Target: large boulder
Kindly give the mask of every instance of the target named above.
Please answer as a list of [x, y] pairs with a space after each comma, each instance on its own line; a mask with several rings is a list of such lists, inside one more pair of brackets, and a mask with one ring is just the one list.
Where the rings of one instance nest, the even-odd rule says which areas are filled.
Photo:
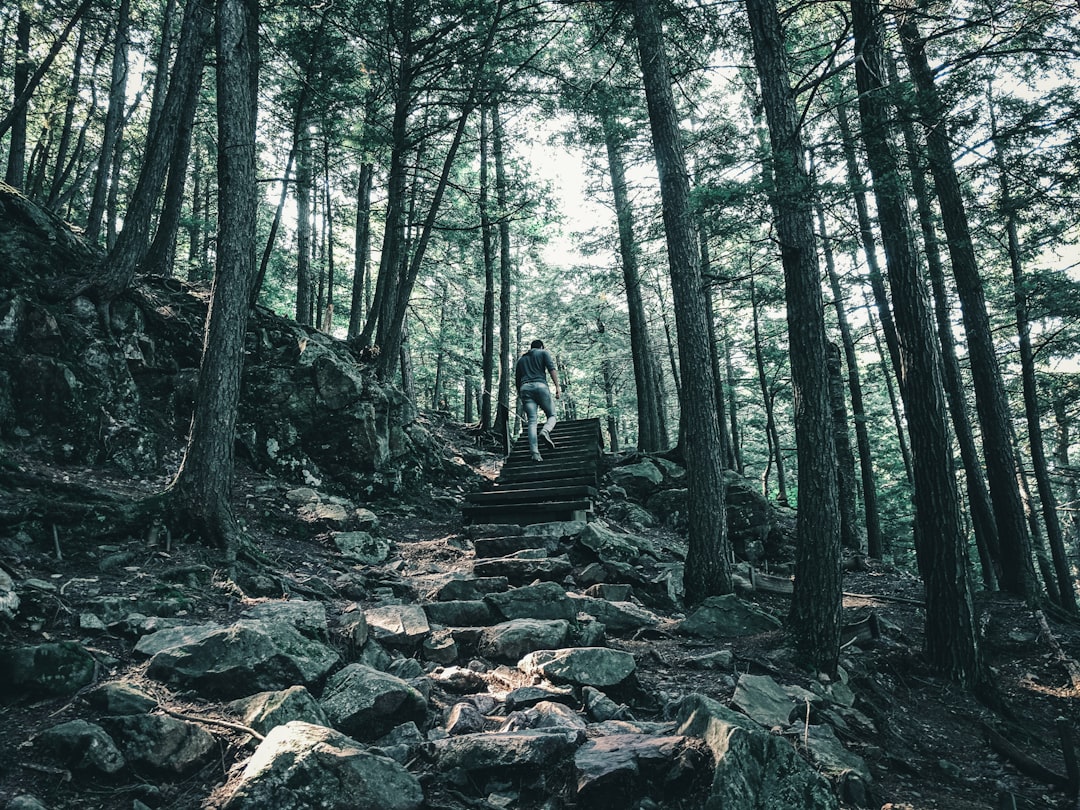
[[339, 654], [328, 646], [304, 636], [290, 624], [248, 619], [226, 627], [207, 625], [164, 629], [141, 639], [135, 650], [152, 656], [146, 673], [151, 677], [172, 685], [192, 689], [206, 697], [233, 699], [259, 692], [283, 689], [296, 684], [311, 685], [319, 683], [338, 662]]
[[364, 808], [375, 810], [415, 810], [423, 804], [424, 796], [419, 782], [396, 761], [368, 750], [348, 737], [331, 729], [298, 721], [273, 728], [256, 750], [223, 806], [227, 810], [290, 810]]
[[0, 684], [4, 685], [9, 696], [14, 690], [38, 694], [57, 695], [72, 694], [93, 681], [96, 665], [93, 657], [80, 643], [69, 641], [64, 641], [14, 647], [0, 651]]
[[599, 687], [615, 686], [624, 682], [634, 673], [636, 666], [635, 658], [629, 653], [601, 647], [581, 647], [556, 650], [539, 650], [526, 655], [517, 665], [526, 675], [539, 675], [554, 683]]
[[385, 734], [398, 725], [410, 721], [423, 725], [427, 711], [427, 701], [418, 690], [402, 679], [361, 664], [350, 664], [332, 676], [327, 684], [320, 703], [335, 728], [362, 740], [373, 740]]
[[761, 730], [749, 719], [736, 714], [717, 702], [701, 695], [690, 695], [680, 702], [677, 714], [678, 734], [702, 738], [711, 750], [716, 761], [711, 793], [702, 810], [791, 810], [838, 810], [839, 804], [828, 782], [805, 760], [785, 738]]

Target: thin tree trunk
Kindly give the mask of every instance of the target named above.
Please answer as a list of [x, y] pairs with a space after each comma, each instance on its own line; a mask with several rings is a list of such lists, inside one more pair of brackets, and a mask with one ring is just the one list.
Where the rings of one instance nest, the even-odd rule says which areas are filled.
[[73, 164], [69, 160], [73, 130], [75, 109], [81, 88], [82, 70], [86, 39], [86, 26], [82, 25], [80, 29], [72, 64], [72, 77], [69, 89], [60, 138], [55, 159], [54, 168], [47, 197], [47, 207], [54, 209], [60, 197], [64, 183], [69, 175]]
[[361, 166], [357, 187], [357, 206], [354, 230], [354, 260], [348, 335], [348, 341], [354, 341], [359, 336], [364, 315], [365, 300], [364, 293], [369, 273], [370, 253], [370, 237], [371, 197], [373, 181], [373, 164], [365, 161]]
[[644, 452], [652, 452], [665, 449], [666, 442], [662, 425], [662, 403], [657, 383], [658, 379], [642, 294], [637, 240], [634, 231], [633, 213], [629, 197], [623, 157], [623, 144], [619, 138], [613, 113], [604, 104], [599, 113], [604, 139], [619, 237], [619, 252], [627, 301], [631, 353], [632, 357], [637, 401], [638, 449]]
[[127, 64], [130, 16], [130, 0], [121, 0], [114, 34], [110, 89], [98, 165], [86, 228], [86, 238], [95, 244], [100, 239], [110, 185], [115, 186], [118, 180], [114, 168], [117, 145], [120, 135], [120, 128], [127, 100], [126, 95], [128, 68]]
[[[101, 301], [107, 302], [130, 286], [148, 248], [148, 233], [173, 150], [177, 128], [170, 126], [161, 126], [145, 150], [143, 164], [125, 215], [123, 228], [94, 285]], [[213, 34], [213, 13], [204, 0], [191, 0], [186, 7], [183, 28], [169, 88], [166, 97], [163, 115], [166, 120], [175, 121], [181, 117], [181, 108], [186, 99], [189, 85], [197, 80], [204, 55]]]
[[953, 470], [946, 409], [940, 376], [941, 363], [924, 286], [919, 276], [907, 208], [907, 197], [889, 136], [888, 102], [882, 84], [886, 71], [879, 8], [876, 0], [851, 0], [856, 59], [855, 63], [863, 138], [873, 180], [879, 220], [888, 267], [897, 330], [905, 372], [900, 385], [907, 414], [913, 453], [916, 551], [926, 592], [925, 647], [930, 664], [947, 676], [969, 686], [985, 687], [987, 674], [977, 642], [972, 601], [968, 579], [966, 545]]
[[255, 147], [258, 74], [258, 0], [219, 0], [217, 14], [217, 76], [219, 167], [219, 229], [216, 273], [208, 315], [207, 336], [199, 377], [194, 414], [185, 457], [174, 485], [182, 508], [204, 537], [224, 547], [229, 568], [235, 566], [240, 538], [231, 507], [231, 489], [234, 459], [235, 429], [244, 360], [244, 337], [250, 308], [249, 300], [255, 275], [254, 246], [257, 192]]
[[770, 137], [775, 185], [771, 200], [784, 273], [791, 373], [794, 395], [799, 494], [797, 514], [794, 589], [789, 617], [798, 655], [820, 671], [834, 674], [838, 663], [841, 625], [841, 518], [837, 481], [838, 458], [830, 390], [829, 355], [812, 213], [813, 187], [807, 167], [788, 70], [787, 53], [775, 0], [745, 0]]
[[729, 336], [727, 322], [722, 319], [722, 333], [721, 337], [724, 349], [726, 398], [732, 443], [732, 449], [736, 472], [740, 475], [744, 475], [744, 463], [741, 450], [741, 435], [738, 416], [738, 406], [735, 383], [735, 374], [731, 351], [731, 341]]
[[687, 463], [689, 528], [684, 580], [687, 600], [692, 605], [711, 595], [731, 593], [733, 586], [730, 567], [731, 547], [726, 525], [725, 488], [722, 466], [716, 450], [720, 445], [720, 431], [712, 396], [714, 389], [709, 358], [708, 331], [703, 303], [704, 286], [693, 226], [688, 173], [678, 125], [679, 121], [657, 8], [650, 0], [632, 0], [634, 24], [649, 113], [651, 131], [659, 177], [678, 336], [683, 385], [682, 410], [694, 438], [680, 437]]
[[[925, 171], [919, 159], [921, 150], [909, 117], [904, 115], [901, 125], [910, 176], [923, 238], [925, 261], [933, 295], [937, 332], [943, 359], [943, 379], [952, 423], [965, 472], [967, 499], [978, 552], [983, 583], [988, 590], [996, 591], [998, 578], [996, 566], [1000, 556], [998, 533], [982, 464], [973, 435], [965, 386], [955, 344], [951, 314], [952, 309], [947, 289]], [[890, 78], [897, 81], [894, 63], [889, 60]]]
[[912, 16], [903, 13], [897, 18], [900, 37], [915, 86], [926, 136], [927, 154], [933, 176], [958, 295], [960, 300], [991, 501], [997, 525], [1001, 562], [999, 581], [1003, 589], [1034, 603], [1037, 598], [1031, 561], [1031, 546], [1025, 522], [1015, 471], [1011, 467], [1014, 461], [1010, 415], [995, 349], [985, 296], [970, 232], [965, 203], [953, 160], [947, 134], [948, 123], [925, 52], [925, 43]]
[[511, 304], [512, 272], [508, 184], [504, 154], [504, 135], [499, 105], [496, 101], [491, 107], [492, 125], [492, 149], [496, 172], [496, 201], [499, 217], [498, 223], [500, 268], [499, 283], [500, 292], [499, 303], [499, 374], [498, 403], [510, 408]]
[[894, 368], [890, 363], [884, 347], [875, 308], [864, 291], [863, 296], [863, 305], [874, 341], [876, 354], [879, 359], [880, 371], [889, 399], [891, 413], [907, 481], [910, 488], [914, 490], [914, 475], [911, 454], [908, 444], [901, 404], [897, 395], [893, 379]]
[[156, 131], [160, 123], [168, 84], [169, 61], [171, 49], [173, 22], [176, 10], [177, 0], [167, 0], [162, 19], [161, 32], [155, 62], [154, 87], [151, 97], [151, 104], [147, 127], [147, 132], [153, 135]]
[[1066, 552], [1064, 539], [1058, 515], [1057, 500], [1051, 483], [1043, 436], [1027, 305], [1027, 298], [1018, 232], [1016, 207], [1012, 199], [1004, 163], [1005, 157], [996, 130], [996, 121], [992, 118], [993, 132], [1001, 198], [1001, 207], [1006, 219], [1009, 258], [1013, 283], [1015, 316], [1019, 342], [1026, 421], [1028, 429], [1029, 449], [1041, 507], [1041, 511], [1056, 575], [1060, 606], [1072, 614], [1077, 611], [1074, 582]]
[[296, 185], [297, 209], [297, 257], [295, 317], [297, 323], [311, 325], [313, 277], [312, 279], [312, 245], [311, 240], [312, 226], [311, 203], [311, 148], [307, 119], [300, 119], [297, 131], [298, 137], [298, 151]]
[[824, 210], [819, 201], [817, 207], [817, 215], [827, 273], [832, 293], [847, 371], [847, 382], [858, 452], [862, 487], [864, 520], [867, 540], [867, 552], [872, 558], [881, 559], [884, 551], [877, 497], [877, 486], [873, 466], [873, 456], [870, 443], [855, 343], [845, 307], [845, 297], [836, 267], [831, 238], [827, 234]]
[[769, 497], [768, 479], [774, 464], [777, 472], [777, 502], [783, 505], [788, 504], [788, 495], [786, 485], [786, 472], [775, 417], [775, 396], [771, 389], [766, 371], [760, 325], [760, 315], [754, 274], [751, 270], [750, 280], [751, 307], [755, 362], [763, 404], [766, 414], [767, 463], [762, 475], [763, 496]]
[[481, 351], [482, 389], [479, 428], [488, 431], [492, 425], [492, 396], [494, 381], [495, 351], [494, 346], [495, 324], [495, 282], [493, 236], [489, 197], [490, 180], [489, 163], [489, 107], [482, 104], [480, 112], [480, 182], [479, 197], [482, 257], [484, 276], [484, 290], [481, 332]]

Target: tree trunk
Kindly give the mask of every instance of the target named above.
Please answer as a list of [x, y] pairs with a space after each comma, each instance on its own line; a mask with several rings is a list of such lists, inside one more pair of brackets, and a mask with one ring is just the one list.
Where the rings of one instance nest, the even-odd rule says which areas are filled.
[[[151, 223], [172, 154], [176, 135], [176, 126], [161, 126], [147, 145], [138, 178], [124, 218], [124, 226], [94, 285], [100, 301], [107, 302], [129, 287], [146, 254]], [[191, 0], [186, 7], [180, 40], [163, 112], [164, 120], [175, 122], [181, 118], [181, 111], [191, 84], [198, 79], [205, 50], [209, 45], [213, 31], [213, 13], [206, 0]]]
[[642, 293], [638, 255], [639, 251], [634, 231], [633, 214], [628, 192], [623, 157], [623, 142], [618, 136], [617, 122], [606, 104], [599, 111], [600, 122], [603, 130], [619, 237], [619, 252], [627, 301], [631, 353], [633, 362], [637, 407], [638, 435], [637, 448], [645, 453], [667, 449], [662, 425], [662, 404], [657, 384], [658, 374], [655, 364]]
[[[989, 590], [996, 591], [998, 578], [996, 566], [1000, 557], [998, 533], [981, 460], [978, 453], [972, 429], [965, 385], [955, 346], [950, 298], [947, 291], [929, 191], [920, 157], [921, 150], [909, 117], [904, 115], [901, 126], [910, 176], [923, 238], [925, 261], [933, 295], [938, 338], [943, 359], [943, 378], [952, 424], [965, 472], [968, 506], [971, 516], [984, 586]], [[896, 82], [895, 64], [889, 60], [890, 76]]]
[[244, 340], [255, 273], [254, 247], [257, 191], [255, 150], [258, 73], [258, 0], [219, 0], [217, 11], [217, 79], [219, 179], [217, 265], [192, 425], [184, 460], [174, 485], [182, 507], [202, 536], [225, 547], [229, 567], [235, 563], [240, 535], [230, 504], [234, 456], [235, 428], [244, 359]]
[[323, 217], [326, 236], [325, 243], [326, 289], [325, 299], [321, 304], [322, 317], [321, 322], [321, 329], [328, 334], [332, 334], [333, 327], [335, 270], [334, 257], [334, 225], [330, 173], [330, 148], [329, 137], [324, 130], [323, 153], [324, 208]]
[[177, 0], [167, 0], [162, 18], [161, 31], [155, 62], [155, 68], [153, 89], [147, 127], [148, 132], [152, 137], [160, 123], [168, 84], [167, 77], [169, 73], [169, 61], [171, 53], [173, 22], [176, 10]]
[[919, 276], [907, 209], [907, 197], [889, 136], [889, 113], [882, 83], [886, 73], [878, 0], [851, 0], [856, 58], [855, 62], [863, 137], [874, 186], [879, 220], [888, 268], [904, 375], [900, 386], [908, 419], [915, 485], [915, 539], [917, 556], [926, 591], [926, 654], [932, 665], [946, 676], [971, 686], [985, 686], [987, 675], [978, 646], [967, 569], [966, 546], [955, 481], [945, 405], [940, 376], [940, 353], [934, 334], [924, 286]]
[[1031, 560], [1031, 547], [1013, 465], [1010, 416], [996, 354], [985, 298], [969, 227], [965, 204], [948, 142], [948, 123], [925, 53], [925, 42], [919, 33], [913, 17], [902, 13], [897, 19], [900, 37], [917, 93], [922, 120], [926, 133], [927, 153], [934, 180], [962, 312], [992, 507], [994, 511], [1002, 560], [999, 580], [1003, 589], [1034, 603], [1037, 598]]
[[482, 389], [479, 428], [485, 431], [492, 428], [492, 394], [494, 382], [495, 351], [494, 346], [495, 324], [495, 285], [493, 231], [490, 212], [489, 131], [488, 124], [490, 117], [489, 107], [482, 104], [480, 115], [480, 181], [479, 197], [482, 256], [484, 276], [484, 290], [481, 332], [481, 351]]
[[498, 404], [510, 408], [511, 370], [510, 366], [511, 348], [511, 299], [512, 275], [508, 184], [504, 156], [504, 135], [498, 101], [491, 106], [492, 124], [492, 149], [496, 172], [496, 201], [499, 218], [498, 226], [500, 267], [499, 284], [500, 291], [499, 302], [499, 371]]
[[772, 149], [774, 191], [771, 199], [784, 272], [798, 463], [798, 498], [794, 589], [789, 617], [799, 656], [819, 670], [833, 675], [837, 667], [841, 624], [841, 522], [837, 486], [838, 459], [830, 396], [829, 356], [812, 214], [813, 187], [807, 169], [792, 90], [789, 83], [786, 51], [780, 20], [774, 0], [745, 0]]
[[188, 94], [183, 104], [181, 119], [169, 123], [176, 126], [177, 132], [169, 166], [162, 208], [155, 236], [149, 248], [143, 266], [144, 272], [167, 276], [173, 275], [174, 271], [176, 240], [181, 220], [188, 165], [190, 160], [195, 118], [199, 100], [205, 62], [200, 58], [195, 81], [188, 87]]
[[[25, 155], [27, 140], [27, 104], [12, 108], [11, 117], [8, 158], [5, 174], [5, 182], [16, 188], [22, 188], [25, 168]], [[30, 49], [31, 18], [28, 4], [20, 4], [16, 26], [15, 61], [13, 73], [13, 96], [17, 105], [18, 99], [26, 93], [29, 85], [31, 72]]]
[[824, 210], [819, 201], [817, 208], [818, 225], [820, 231], [826, 268], [832, 292], [844, 357], [847, 367], [847, 382], [859, 458], [863, 498], [863, 511], [867, 542], [867, 552], [872, 558], [881, 559], [884, 552], [877, 498], [877, 486], [873, 466], [873, 456], [870, 444], [862, 388], [855, 343], [845, 307], [845, 296], [835, 264], [831, 238], [827, 235]]
[[295, 319], [300, 324], [311, 325], [313, 306], [312, 296], [313, 286], [312, 254], [313, 250], [311, 237], [312, 231], [311, 197], [312, 193], [311, 145], [307, 122], [306, 118], [301, 120], [297, 132], [299, 137], [296, 186], [297, 208], [297, 257]]
[[775, 396], [771, 388], [766, 372], [760, 323], [760, 318], [754, 271], [750, 271], [750, 286], [752, 323], [755, 363], [766, 416], [767, 464], [762, 474], [763, 496], [769, 498], [769, 489], [768, 480], [774, 464], [777, 474], [777, 502], [784, 505], [788, 504], [788, 497], [786, 485], [786, 474], [775, 416]]
[[354, 230], [354, 260], [348, 338], [351, 342], [359, 337], [364, 313], [365, 299], [364, 293], [369, 271], [370, 255], [370, 232], [371, 196], [373, 181], [373, 164], [365, 161], [361, 166], [357, 187], [357, 207]]
[[744, 475], [744, 463], [741, 450], [741, 435], [738, 416], [738, 405], [735, 384], [735, 373], [731, 353], [731, 342], [726, 321], [722, 321], [722, 333], [721, 338], [724, 349], [726, 398], [732, 443], [732, 452], [736, 471], [740, 475]]
[[687, 167], [678, 126], [679, 117], [671, 87], [671, 77], [656, 6], [649, 0], [633, 0], [632, 8], [660, 185], [678, 336], [682, 385], [681, 403], [689, 436], [680, 437], [687, 463], [689, 528], [685, 576], [686, 597], [691, 605], [711, 595], [731, 593], [733, 586], [730, 567], [731, 549], [726, 527], [725, 488], [722, 467], [716, 450], [720, 447], [720, 432], [712, 394], [714, 390], [708, 344], [709, 333], [703, 303], [704, 288], [693, 225]]
[[1029, 449], [1041, 507], [1041, 511], [1056, 575], [1060, 606], [1070, 613], [1077, 613], [1074, 580], [1071, 573], [1059, 517], [1057, 500], [1052, 486], [1043, 437], [1035, 371], [1035, 362], [1031, 339], [1027, 305], [1027, 298], [1018, 232], [1016, 207], [1011, 197], [1003, 150], [996, 131], [996, 123], [992, 118], [993, 132], [1001, 198], [1000, 204], [1006, 219], [1008, 252], [1013, 283], [1014, 305], [1020, 353], [1025, 411], [1028, 430]]
[[55, 209], [65, 182], [74, 165], [69, 159], [74, 123], [75, 110], [81, 88], [82, 69], [86, 40], [86, 26], [82, 25], [80, 29], [72, 64], [72, 78], [70, 83], [61, 132], [54, 164], [54, 168], [48, 191], [46, 207]]
[[109, 187], [118, 183], [118, 177], [113, 173], [114, 157], [120, 134], [120, 128], [127, 102], [128, 49], [130, 17], [130, 0], [121, 0], [114, 34], [110, 89], [100, 152], [86, 228], [86, 238], [94, 244], [100, 239]]

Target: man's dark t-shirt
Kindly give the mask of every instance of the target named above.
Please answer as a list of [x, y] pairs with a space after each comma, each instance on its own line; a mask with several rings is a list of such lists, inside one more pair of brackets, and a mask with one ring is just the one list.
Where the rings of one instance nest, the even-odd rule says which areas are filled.
[[546, 383], [547, 379], [545, 372], [555, 373], [555, 364], [551, 353], [544, 349], [531, 349], [518, 359], [515, 368], [515, 380], [516, 386], [519, 390], [523, 384], [531, 382], [541, 382]]

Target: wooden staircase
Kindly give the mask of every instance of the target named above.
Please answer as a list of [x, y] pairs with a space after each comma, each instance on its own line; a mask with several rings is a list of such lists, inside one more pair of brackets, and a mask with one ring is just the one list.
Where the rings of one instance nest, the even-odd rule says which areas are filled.
[[591, 518], [599, 484], [602, 438], [599, 418], [582, 420], [560, 420], [551, 434], [556, 446], [554, 450], [540, 443], [541, 462], [533, 461], [530, 456], [527, 434], [523, 431], [514, 443], [498, 477], [489, 489], [467, 495], [462, 511], [466, 523], [506, 523], [525, 524], [572, 520], [587, 520]]

